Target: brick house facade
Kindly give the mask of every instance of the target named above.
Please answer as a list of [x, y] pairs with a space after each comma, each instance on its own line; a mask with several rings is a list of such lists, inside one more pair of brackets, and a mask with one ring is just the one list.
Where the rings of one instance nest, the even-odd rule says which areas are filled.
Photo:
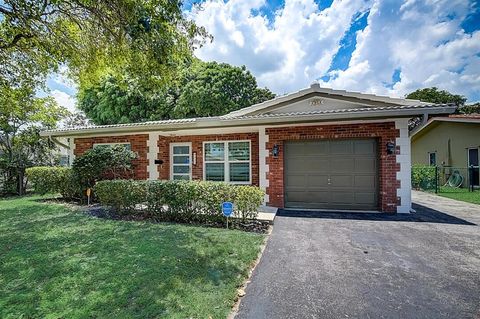
[[[266, 192], [264, 205], [276, 207], [292, 207], [286, 197], [293, 198], [292, 193], [288, 193], [293, 186], [286, 176], [294, 176], [296, 167], [304, 170], [298, 179], [303, 183], [297, 193], [304, 194], [303, 201], [314, 208], [332, 208], [317, 198], [330, 193], [336, 199], [348, 201], [345, 209], [355, 209], [356, 205], [369, 196], [375, 210], [392, 213], [407, 213], [411, 210], [410, 143], [408, 124], [410, 118], [432, 114], [449, 114], [455, 110], [455, 106], [428, 104], [417, 101], [326, 89], [314, 84], [309, 88], [217, 117], [171, 120], [45, 131], [41, 135], [53, 138], [67, 138], [71, 164], [75, 157], [98, 144], [128, 143], [138, 157], [134, 162], [134, 179], [165, 180], [175, 178], [198, 180], [209, 179], [258, 186]], [[344, 156], [343, 163], [350, 161], [348, 172], [319, 172], [327, 166], [318, 163], [326, 158], [338, 168], [335, 152], [320, 154], [321, 159], [303, 154], [323, 144], [332, 145], [351, 144], [352, 152]], [[367, 157], [359, 164], [354, 148], [367, 140], [371, 146]], [[305, 147], [299, 157], [292, 151], [285, 156], [288, 147]], [[372, 175], [366, 178], [365, 172], [357, 169], [368, 162]], [[330, 178], [338, 178], [342, 173], [342, 185], [336, 182], [330, 183]], [[220, 157], [220, 162], [211, 163], [214, 157]], [[292, 154], [298, 158], [296, 162], [289, 158]], [[367, 178], [373, 186], [368, 188]], [[323, 179], [329, 174], [327, 183]], [[183, 148], [177, 145], [189, 146]]]

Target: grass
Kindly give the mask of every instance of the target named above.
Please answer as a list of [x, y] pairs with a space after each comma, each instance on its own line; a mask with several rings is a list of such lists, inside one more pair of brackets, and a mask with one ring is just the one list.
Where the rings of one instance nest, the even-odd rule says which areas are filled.
[[188, 226], [184, 225], [118, 221], [97, 219], [61, 205], [42, 202], [39, 197], [25, 197], [17, 199], [0, 200], [0, 318], [191, 318], [225, 318], [235, 302], [238, 287], [245, 280], [249, 269], [259, 252], [264, 236], [239, 231]]
[[480, 204], [480, 190], [475, 190], [474, 192], [470, 192], [469, 193], [468, 188], [459, 188], [445, 187], [441, 187], [439, 192], [438, 195], [449, 198], [457, 200], [476, 204]]

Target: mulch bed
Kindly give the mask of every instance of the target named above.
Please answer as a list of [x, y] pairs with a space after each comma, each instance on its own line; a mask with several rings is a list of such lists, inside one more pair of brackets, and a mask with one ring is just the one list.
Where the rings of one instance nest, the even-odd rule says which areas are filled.
[[[171, 221], [163, 219], [145, 212], [139, 211], [135, 212], [135, 214], [129, 214], [127, 215], [119, 214], [114, 211], [97, 204], [94, 204], [83, 209], [88, 215], [100, 218], [129, 221], [145, 221], [157, 223], [162, 222], [171, 222]], [[237, 219], [229, 219], [229, 229], [236, 229], [249, 232], [262, 233], [267, 233], [270, 226], [269, 221], [250, 220], [243, 222]], [[177, 223], [218, 228], [226, 228], [226, 221], [212, 221], [207, 223], [187, 222], [181, 222], [173, 221]]]

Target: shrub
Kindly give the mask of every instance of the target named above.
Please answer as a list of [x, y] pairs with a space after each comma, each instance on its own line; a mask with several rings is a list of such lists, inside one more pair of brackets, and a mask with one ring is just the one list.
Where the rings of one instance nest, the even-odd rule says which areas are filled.
[[248, 219], [256, 218], [257, 216], [259, 206], [262, 204], [264, 197], [264, 192], [260, 188], [248, 186], [236, 186], [235, 189], [235, 198], [234, 200], [236, 212], [240, 215], [243, 220]]
[[161, 219], [173, 221], [190, 222], [201, 222], [218, 220], [222, 218], [221, 213], [221, 203], [225, 201], [233, 201], [235, 196], [234, 191], [234, 186], [225, 183], [198, 181], [151, 181], [148, 185], [147, 203], [149, 211]]
[[132, 160], [136, 158], [137, 154], [120, 145], [116, 145], [112, 147], [97, 147], [88, 150], [83, 154], [74, 160], [72, 167], [75, 177], [84, 189], [93, 187], [97, 181], [105, 179], [114, 179], [130, 177], [132, 172]]
[[137, 205], [144, 204], [146, 201], [146, 181], [122, 180], [112, 180], [110, 181], [99, 181], [94, 187], [94, 191], [99, 201], [104, 205], [111, 206], [118, 212], [125, 213], [134, 211]]
[[224, 183], [200, 181], [151, 181], [117, 180], [115, 181], [100, 181], [95, 187], [95, 191], [101, 204], [110, 206], [120, 213], [131, 213], [137, 205], [146, 203], [147, 212], [160, 220], [168, 221], [206, 223], [224, 220], [221, 210], [221, 204], [226, 201], [234, 202], [235, 214], [244, 220], [257, 217], [257, 211], [263, 200], [264, 192], [257, 187], [249, 186], [237, 186]]
[[419, 165], [413, 165], [411, 170], [412, 188], [417, 189], [430, 190], [435, 188], [437, 182], [435, 174], [435, 166]]
[[60, 193], [65, 198], [77, 198], [81, 197], [82, 190], [79, 184], [75, 182], [72, 171], [72, 169], [65, 167], [33, 167], [28, 169], [27, 167], [26, 174], [33, 187], [35, 192], [40, 194], [53, 193]]

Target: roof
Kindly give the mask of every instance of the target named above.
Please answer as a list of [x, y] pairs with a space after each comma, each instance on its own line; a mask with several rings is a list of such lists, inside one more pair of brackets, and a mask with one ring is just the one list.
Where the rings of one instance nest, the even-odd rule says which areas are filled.
[[270, 100], [231, 112], [225, 116], [229, 117], [234, 116], [244, 115], [271, 107], [272, 106], [287, 102], [313, 93], [317, 93], [333, 97], [339, 97], [352, 98], [365, 101], [387, 103], [393, 105], [416, 105], [429, 104], [417, 100], [398, 98], [394, 98], [386, 96], [381, 96], [372, 94], [368, 94], [343, 90], [338, 90], [327, 88], [323, 88], [317, 83], [313, 83], [310, 87], [282, 96], [280, 96]]
[[[287, 123], [321, 121], [395, 117], [410, 117], [423, 114], [446, 114], [453, 113], [455, 106], [450, 104], [436, 104], [426, 103], [415, 100], [397, 98], [322, 88], [317, 84], [313, 84], [308, 88], [236, 111], [227, 114], [222, 116], [154, 121], [135, 123], [92, 126], [51, 130], [41, 132], [41, 136], [66, 136], [113, 132], [142, 131], [172, 131], [186, 129], [209, 128], [254, 125], [262, 125]], [[305, 111], [288, 112], [288, 105], [292, 103], [303, 102], [312, 96], [341, 101], [341, 108], [329, 109], [325, 106], [316, 106]], [[270, 113], [273, 109], [277, 113]]]
[[412, 131], [411, 137], [417, 136], [417, 134], [421, 132], [425, 132], [431, 128], [435, 124], [439, 122], [446, 122], [463, 123], [467, 123], [480, 124], [480, 114], [451, 114], [447, 116], [437, 117], [433, 117], [428, 120], [426, 124], [417, 129], [413, 133]]

